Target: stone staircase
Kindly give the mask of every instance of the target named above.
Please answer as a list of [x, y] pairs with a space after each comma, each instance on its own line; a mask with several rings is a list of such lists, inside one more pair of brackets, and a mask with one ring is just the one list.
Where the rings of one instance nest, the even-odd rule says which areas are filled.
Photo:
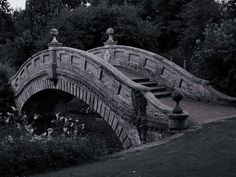
[[156, 98], [163, 98], [170, 97], [171, 95], [171, 91], [165, 86], [156, 82], [150, 81], [150, 79], [145, 77], [139, 77], [135, 78], [131, 78], [132, 80], [133, 81], [141, 85], [148, 87], [152, 93], [153, 93]]

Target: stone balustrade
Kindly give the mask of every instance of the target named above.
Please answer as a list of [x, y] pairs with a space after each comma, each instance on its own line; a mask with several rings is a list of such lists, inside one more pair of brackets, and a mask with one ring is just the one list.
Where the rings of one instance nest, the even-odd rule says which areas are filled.
[[[109, 125], [113, 128], [125, 149], [141, 144], [136, 126], [137, 118], [135, 110], [140, 108], [135, 107], [134, 100], [134, 90], [139, 90], [144, 99], [148, 91], [148, 89], [132, 81], [111, 65], [100, 58], [85, 51], [66, 47], [49, 47], [49, 49], [40, 52], [34, 55], [26, 61], [11, 80], [11, 84], [15, 95], [15, 101], [18, 109], [22, 111], [24, 105], [31, 96], [41, 91], [49, 89], [61, 90], [79, 98], [89, 105], [108, 122]], [[147, 117], [148, 125], [152, 128], [159, 128], [160, 125], [167, 125], [167, 116], [150, 104], [145, 107], [145, 113], [143, 116]]]
[[92, 49], [87, 51], [109, 62], [111, 65], [116, 66], [128, 68], [143, 74], [151, 79], [151, 80], [163, 83], [166, 86], [173, 89], [177, 88], [181, 88], [185, 96], [192, 98], [199, 101], [215, 101], [213, 102], [221, 101], [225, 102], [236, 103], [236, 98], [231, 97], [217, 91], [211, 86], [209, 81], [198, 78], [191, 74], [187, 71], [182, 68], [169, 60], [157, 54], [151, 52], [136, 48], [127, 46], [117, 45], [105, 45], [105, 46]]

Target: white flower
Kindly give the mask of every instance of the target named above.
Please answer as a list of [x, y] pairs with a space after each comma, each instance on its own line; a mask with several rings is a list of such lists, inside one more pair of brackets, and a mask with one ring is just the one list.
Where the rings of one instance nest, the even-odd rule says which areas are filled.
[[66, 126], [65, 128], [64, 126], [63, 131], [66, 132], [67, 130]]
[[7, 123], [9, 123], [9, 118], [8, 118], [4, 121]]
[[48, 134], [46, 132], [41, 135], [39, 136], [46, 136]]
[[60, 116], [59, 119], [61, 121], [66, 118], [64, 116]]
[[60, 118], [59, 113], [55, 113], [57, 114], [55, 115], [58, 121]]
[[40, 136], [34, 135], [34, 139], [37, 140], [42, 140], [42, 137]]
[[34, 115], [34, 120], [37, 120], [39, 117], [39, 115], [37, 114]]
[[7, 138], [7, 140], [10, 140], [8, 141], [13, 142], [13, 138], [10, 134]]
[[12, 106], [11, 107], [13, 111], [17, 111], [16, 107]]
[[17, 125], [17, 129], [20, 129], [21, 126], [18, 122]]
[[76, 128], [74, 131], [74, 135], [77, 135], [78, 131]]
[[48, 128], [47, 131], [49, 135], [53, 132], [53, 128]]
[[34, 129], [32, 128], [30, 128], [29, 131], [30, 134], [33, 134], [34, 133]]
[[7, 113], [8, 116], [14, 115], [12, 113], [8, 112]]

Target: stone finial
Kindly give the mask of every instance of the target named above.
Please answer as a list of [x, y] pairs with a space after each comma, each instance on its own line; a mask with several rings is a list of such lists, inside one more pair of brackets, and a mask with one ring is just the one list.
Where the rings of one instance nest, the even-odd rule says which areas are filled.
[[180, 102], [183, 98], [183, 96], [180, 89], [177, 88], [173, 93], [172, 91], [172, 98], [176, 103], [175, 107], [172, 111], [172, 113], [179, 114], [183, 113], [183, 110], [180, 105]]
[[107, 36], [108, 34], [108, 39], [105, 43], [104, 41], [104, 45], [116, 45], [117, 43], [117, 41], [114, 41], [113, 36], [114, 36], [114, 32], [113, 28], [108, 28], [106, 32]]
[[53, 38], [51, 42], [51, 43], [48, 44], [49, 47], [58, 47], [62, 46], [62, 43], [60, 43], [57, 41], [57, 37], [59, 33], [57, 29], [55, 28], [54, 28], [50, 30], [50, 34]]
[[173, 99], [176, 103], [175, 107], [172, 111], [172, 112], [168, 114], [169, 119], [168, 123], [169, 129], [174, 130], [179, 130], [186, 129], [187, 127], [187, 119], [189, 115], [188, 113], [184, 112], [179, 103], [183, 98], [183, 96], [180, 89], [178, 88], [172, 93], [172, 97]]

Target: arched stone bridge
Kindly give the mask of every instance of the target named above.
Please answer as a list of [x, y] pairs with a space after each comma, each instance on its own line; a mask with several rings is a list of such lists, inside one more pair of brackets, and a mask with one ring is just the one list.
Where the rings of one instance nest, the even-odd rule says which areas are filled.
[[61, 47], [54, 36], [53, 40], [50, 44], [48, 49], [37, 53], [26, 61], [11, 80], [11, 84], [15, 95], [15, 101], [17, 107], [20, 111], [28, 99], [37, 93], [42, 91], [51, 89], [64, 91], [82, 100], [86, 103], [105, 119], [114, 131], [125, 149], [140, 145], [140, 131], [137, 127], [138, 121], [142, 120], [148, 129], [166, 128], [168, 124], [168, 118], [167, 114], [171, 112], [171, 108], [165, 105], [158, 100], [148, 87], [144, 86], [133, 81], [115, 67], [122, 67], [137, 72], [141, 73], [147, 77], [152, 81], [157, 81], [163, 84], [171, 90], [177, 87], [182, 88], [185, 95], [200, 100], [219, 100], [231, 102], [235, 102], [235, 99], [224, 95], [216, 91], [205, 81], [193, 76], [178, 66], [164, 58], [156, 54], [132, 47], [116, 45], [112, 44], [111, 35], [106, 46], [84, 51], [66, 47]]
[[148, 78], [153, 81], [161, 83], [171, 89], [176, 88], [181, 88], [185, 96], [199, 101], [219, 102], [236, 103], [236, 98], [228, 96], [214, 89], [211, 85], [209, 81], [198, 78], [191, 74], [187, 71], [182, 68], [169, 60], [157, 54], [151, 52], [136, 48], [128, 46], [116, 45], [104, 45], [106, 46], [96, 48], [87, 51], [103, 59], [108, 62], [112, 65], [116, 67], [128, 68], [133, 71], [136, 71], [137, 73], [141, 73]]

